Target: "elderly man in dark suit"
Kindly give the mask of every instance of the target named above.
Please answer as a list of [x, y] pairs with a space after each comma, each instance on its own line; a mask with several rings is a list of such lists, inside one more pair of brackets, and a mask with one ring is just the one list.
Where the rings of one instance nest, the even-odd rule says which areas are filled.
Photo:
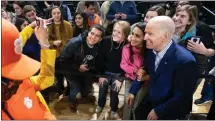
[[[144, 65], [146, 73], [150, 74], [150, 87], [148, 96], [142, 101], [135, 111], [135, 116], [137, 120], [144, 119], [152, 120], [163, 119], [184, 119], [187, 114], [189, 114], [192, 108], [192, 99], [198, 77], [197, 66], [196, 62], [193, 56], [189, 51], [173, 42], [172, 37], [175, 30], [175, 25], [171, 18], [164, 16], [159, 16], [151, 19], [146, 26], [145, 33], [146, 46], [149, 50], [146, 54], [144, 61], [145, 65]], [[132, 96], [135, 89], [138, 89], [136, 83], [131, 89], [127, 101], [130, 105], [129, 101], [133, 100]], [[139, 86], [142, 84], [140, 82]]]

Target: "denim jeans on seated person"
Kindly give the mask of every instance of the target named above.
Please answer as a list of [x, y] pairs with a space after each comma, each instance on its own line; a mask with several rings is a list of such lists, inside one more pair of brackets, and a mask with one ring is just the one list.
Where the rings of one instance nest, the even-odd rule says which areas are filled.
[[68, 83], [70, 91], [69, 98], [70, 101], [75, 102], [77, 98], [77, 94], [80, 93], [81, 95], [81, 97], [87, 97], [92, 90], [92, 78], [90, 77], [76, 76], [78, 77], [68, 79], [69, 78], [67, 78], [69, 85]]
[[[109, 85], [110, 87], [110, 103], [111, 111], [116, 112], [118, 110], [118, 106], [119, 102], [118, 94], [120, 90], [122, 85], [121, 85], [119, 90], [116, 90], [115, 87], [116, 86], [114, 82], [116, 81], [116, 79], [109, 77], [111, 78], [107, 78], [106, 82], [105, 80], [102, 86], [101, 84], [99, 87], [99, 94], [98, 105], [103, 108], [104, 107], [106, 103], [106, 99], [108, 91]], [[105, 72], [105, 75], [114, 76], [120, 76], [120, 74], [108, 72]], [[118, 80], [121, 81], [122, 83], [122, 80]]]
[[[211, 81], [210, 79], [205, 79], [204, 85], [201, 93], [202, 97], [201, 98], [206, 101], [208, 100], [212, 100], [213, 98], [212, 86]], [[214, 66], [215, 68], [215, 56], [214, 56], [210, 58], [209, 67], [208, 73]]]

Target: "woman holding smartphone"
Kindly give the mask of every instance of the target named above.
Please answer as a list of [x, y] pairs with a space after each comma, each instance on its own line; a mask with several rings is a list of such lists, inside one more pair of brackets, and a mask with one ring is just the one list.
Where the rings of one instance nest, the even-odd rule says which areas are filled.
[[[209, 63], [208, 58], [212, 56], [214, 53], [215, 46], [213, 42], [213, 39], [211, 33], [212, 33], [209, 26], [204, 23], [200, 21], [198, 21], [198, 15], [197, 8], [198, 7], [187, 4], [187, 5], [178, 6], [174, 15], [172, 19], [175, 23], [175, 34], [173, 38], [175, 42], [191, 51], [196, 60], [198, 64], [198, 70], [200, 75], [209, 73], [208, 72], [208, 67]], [[209, 84], [207, 80], [206, 79], [203, 89], [202, 93], [202, 97], [194, 102], [197, 105], [205, 103], [210, 101], [212, 97], [211, 85]], [[202, 79], [200, 77], [197, 81], [197, 84], [196, 89], [200, 83]]]

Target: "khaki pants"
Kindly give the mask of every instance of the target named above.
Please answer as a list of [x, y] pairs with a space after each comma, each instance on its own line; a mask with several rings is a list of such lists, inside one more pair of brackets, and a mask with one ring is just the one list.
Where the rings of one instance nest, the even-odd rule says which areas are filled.
[[126, 99], [129, 93], [130, 88], [132, 84], [133, 83], [129, 80], [125, 80], [125, 95], [124, 100], [123, 115], [123, 120], [135, 120], [135, 116], [134, 112], [136, 108], [142, 101], [148, 92], [149, 88], [149, 85], [143, 85], [140, 89], [135, 97], [134, 101], [134, 105], [132, 109], [128, 107], [128, 105], [126, 103]]

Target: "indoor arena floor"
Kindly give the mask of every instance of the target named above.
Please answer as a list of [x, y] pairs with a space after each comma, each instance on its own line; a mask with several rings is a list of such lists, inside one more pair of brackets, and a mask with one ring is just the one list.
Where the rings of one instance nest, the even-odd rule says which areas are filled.
[[[94, 113], [97, 102], [96, 100], [95, 104], [80, 104], [78, 107], [78, 111], [75, 113], [70, 112], [68, 105], [68, 101], [67, 99], [63, 99], [59, 101], [55, 100], [53, 101], [49, 104], [50, 108], [51, 111], [56, 115], [57, 119], [66, 120], [72, 119], [73, 120], [104, 120], [109, 119], [109, 111], [110, 109], [108, 105], [109, 105], [109, 96], [108, 94], [106, 105], [103, 111], [100, 115], [98, 115]], [[192, 113], [208, 113], [211, 104], [209, 103], [210, 104], [206, 104], [199, 106], [193, 104], [193, 108]], [[119, 95], [119, 120], [121, 119], [122, 115], [122, 107], [124, 103], [124, 94], [123, 96], [125, 86], [123, 85]], [[205, 81], [202, 81], [194, 95], [194, 100], [199, 98], [201, 95], [201, 91], [203, 86], [203, 82]], [[93, 84], [94, 88], [94, 96], [95, 94], [97, 101], [98, 99], [98, 90], [99, 92], [98, 84]]]

